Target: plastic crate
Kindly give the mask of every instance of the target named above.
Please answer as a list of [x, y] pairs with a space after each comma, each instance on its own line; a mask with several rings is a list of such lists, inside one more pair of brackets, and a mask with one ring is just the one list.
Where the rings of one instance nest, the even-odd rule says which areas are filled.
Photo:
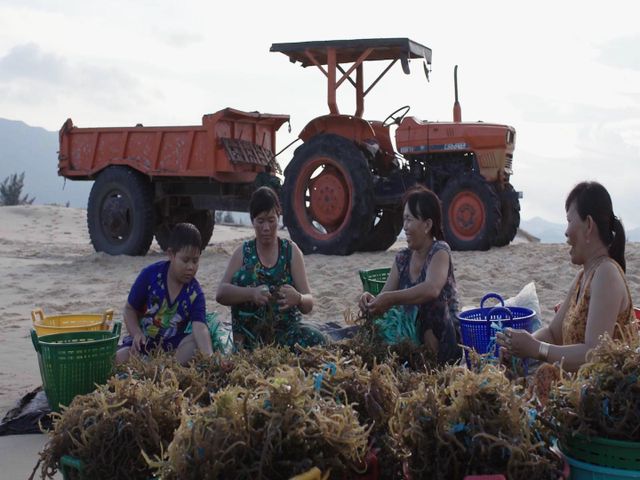
[[640, 471], [618, 469], [596, 465], [575, 459], [565, 454], [565, 457], [569, 464], [570, 468], [570, 480], [610, 480], [633, 479], [640, 479]]
[[580, 461], [596, 465], [613, 468], [640, 471], [640, 442], [635, 442], [616, 440], [599, 437], [588, 437], [578, 434], [566, 439], [562, 444], [563, 450], [574, 459]]
[[362, 282], [364, 291], [372, 293], [374, 295], [378, 295], [384, 286], [390, 272], [390, 268], [377, 268], [379, 269], [363, 270], [359, 270], [359, 275]]
[[39, 336], [31, 329], [31, 338], [38, 357], [38, 361], [44, 389], [50, 406], [53, 411], [59, 411], [61, 405], [68, 405], [76, 395], [86, 394], [94, 390], [96, 384], [105, 384], [110, 375], [113, 367], [121, 325], [118, 321], [113, 327], [113, 331], [86, 331]]
[[[473, 349], [480, 354], [490, 353], [497, 358], [499, 354], [499, 347], [495, 341], [495, 334], [505, 328], [522, 329], [532, 332], [532, 322], [536, 313], [531, 309], [523, 307], [505, 307], [502, 297], [495, 293], [488, 293], [481, 299], [480, 308], [471, 309], [458, 314], [463, 345]], [[484, 307], [485, 301], [491, 298], [499, 299], [501, 306], [495, 307]]]
[[113, 309], [108, 309], [102, 314], [76, 314], [52, 316], [45, 316], [44, 311], [40, 308], [32, 310], [31, 315], [33, 326], [38, 336], [53, 334], [77, 332], [78, 331], [91, 331], [108, 330], [113, 318]]

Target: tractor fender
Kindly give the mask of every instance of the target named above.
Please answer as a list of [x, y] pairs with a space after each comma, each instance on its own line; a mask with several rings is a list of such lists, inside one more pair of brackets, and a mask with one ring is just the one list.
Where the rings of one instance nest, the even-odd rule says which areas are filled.
[[353, 141], [360, 146], [366, 139], [376, 138], [376, 134], [371, 126], [367, 121], [360, 118], [348, 115], [330, 115], [332, 114], [318, 117], [310, 121], [299, 134], [299, 138], [306, 143], [312, 138], [319, 134], [334, 134]]

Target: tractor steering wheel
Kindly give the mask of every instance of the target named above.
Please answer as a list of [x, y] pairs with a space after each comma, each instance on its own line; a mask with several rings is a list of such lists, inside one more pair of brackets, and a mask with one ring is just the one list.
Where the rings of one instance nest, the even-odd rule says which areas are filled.
[[383, 122], [383, 127], [388, 127], [393, 124], [399, 125], [403, 119], [408, 113], [410, 109], [409, 104], [399, 108], [390, 114]]

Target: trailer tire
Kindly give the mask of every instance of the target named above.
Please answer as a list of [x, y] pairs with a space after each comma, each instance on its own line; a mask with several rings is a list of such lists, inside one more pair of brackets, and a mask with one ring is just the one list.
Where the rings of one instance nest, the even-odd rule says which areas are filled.
[[501, 222], [500, 202], [496, 192], [481, 176], [472, 174], [453, 178], [449, 180], [443, 189], [440, 196], [443, 207], [443, 223], [445, 238], [453, 250], [488, 250], [494, 242]]
[[215, 211], [209, 210], [197, 210], [187, 216], [185, 220], [177, 219], [168, 223], [164, 222], [156, 226], [154, 233], [157, 243], [163, 251], [166, 251], [169, 245], [169, 238], [174, 225], [183, 221], [191, 223], [200, 231], [202, 241], [201, 248], [203, 252], [208, 245], [213, 233], [215, 224]]
[[282, 191], [283, 219], [292, 240], [296, 242], [305, 254], [318, 253], [334, 255], [347, 255], [355, 251], [370, 228], [374, 214], [374, 207], [372, 177], [367, 161], [362, 152], [351, 140], [334, 134], [321, 134], [296, 149], [293, 158], [285, 170], [285, 179]]
[[139, 173], [127, 167], [121, 166], [110, 166], [99, 174], [96, 179], [90, 193], [87, 210], [87, 222], [90, 238], [95, 250], [113, 255], [146, 255], [153, 237], [154, 214], [153, 209], [153, 190], [149, 181]]
[[[368, 232], [357, 250], [365, 252], [378, 251], [384, 251], [394, 244], [403, 227], [402, 207], [393, 207], [386, 209], [379, 209], [373, 224]], [[374, 222], [378, 219], [377, 223]]]
[[515, 238], [520, 222], [520, 203], [513, 186], [508, 182], [505, 186], [505, 192], [507, 193], [501, 201], [501, 225], [498, 234], [494, 243], [497, 246], [506, 246]]

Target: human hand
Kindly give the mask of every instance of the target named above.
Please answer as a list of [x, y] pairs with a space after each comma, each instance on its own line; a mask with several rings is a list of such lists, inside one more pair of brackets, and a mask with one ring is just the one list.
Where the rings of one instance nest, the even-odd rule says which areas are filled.
[[147, 341], [147, 337], [141, 332], [140, 332], [133, 335], [132, 345], [131, 346], [131, 350], [134, 354], [139, 353], [143, 350], [142, 349], [146, 346]]
[[369, 305], [371, 301], [375, 298], [374, 295], [369, 292], [363, 292], [359, 300], [359, 307], [362, 312], [368, 312]]
[[267, 285], [260, 285], [256, 287], [251, 287], [252, 293], [252, 303], [261, 306], [268, 304], [270, 301], [272, 296]]
[[496, 342], [501, 348], [501, 356], [508, 360], [512, 355], [522, 358], [536, 358], [539, 346], [539, 341], [531, 334], [528, 331], [520, 329], [505, 328], [503, 332], [496, 333]]
[[371, 314], [375, 316], [380, 315], [386, 312], [392, 305], [389, 298], [387, 292], [382, 292], [370, 301], [367, 306], [367, 311]]
[[279, 309], [283, 311], [296, 306], [299, 306], [302, 300], [302, 294], [295, 289], [292, 285], [286, 284], [281, 286], [278, 292], [278, 301]]

